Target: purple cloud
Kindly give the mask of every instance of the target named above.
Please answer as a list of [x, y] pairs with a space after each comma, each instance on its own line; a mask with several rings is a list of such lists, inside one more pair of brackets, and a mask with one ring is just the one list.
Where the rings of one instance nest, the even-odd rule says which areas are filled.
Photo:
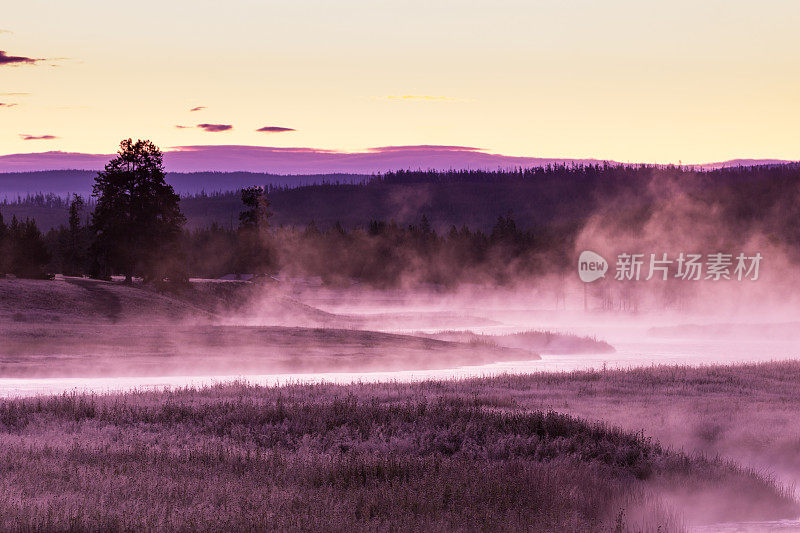
[[[470, 147], [431, 145], [405, 146], [385, 146], [359, 152], [348, 152], [300, 147], [274, 147], [231, 145], [198, 145], [172, 147], [164, 149], [164, 163], [169, 172], [234, 171], [269, 172], [279, 174], [351, 173], [366, 174], [401, 169], [510, 169], [522, 167], [539, 167], [552, 164], [594, 164], [613, 161], [593, 159], [524, 157], [496, 154]], [[49, 151], [47, 152], [0, 155], [0, 172], [70, 169], [99, 170], [115, 155]], [[738, 164], [762, 164], [788, 161], [758, 160], [738, 160], [711, 164], [693, 165], [699, 168], [716, 168]]]
[[411, 146], [386, 146], [359, 152], [348, 152], [299, 147], [270, 147], [231, 145], [175, 146], [165, 151], [164, 160], [168, 170], [176, 172], [187, 172], [203, 170], [216, 171], [241, 171], [270, 172], [282, 174], [329, 173], [341, 172], [366, 174], [401, 169], [489, 169], [540, 166], [557, 163], [586, 162], [598, 162], [590, 159], [564, 159], [508, 156], [491, 153], [470, 147], [427, 145]]
[[8, 55], [4, 50], [0, 50], [0, 66], [7, 65], [32, 64], [44, 60], [21, 56], [12, 56]]
[[195, 112], [200, 111], [206, 109], [206, 106], [198, 106], [190, 109], [190, 112]]
[[47, 134], [43, 135], [35, 135], [23, 134], [19, 134], [20, 138], [27, 141], [30, 140], [51, 140], [58, 139], [59, 137], [52, 135]]
[[277, 126], [266, 126], [255, 130], [258, 132], [275, 133], [290, 132], [297, 131], [292, 128], [281, 127]]
[[207, 132], [221, 132], [228, 131], [233, 129], [233, 125], [221, 124], [209, 124], [206, 123], [202, 124], [198, 124], [197, 127]]
[[[596, 163], [601, 161], [590, 159], [575, 159], [520, 157], [495, 154], [468, 147], [426, 145], [420, 146], [386, 146], [359, 152], [348, 152], [300, 147], [271, 147], [239, 145], [197, 145], [164, 148], [164, 163], [169, 172], [232, 171], [270, 172], [280, 174], [351, 173], [366, 174], [401, 169], [488, 169], [530, 167], [561, 163]], [[0, 155], [0, 172], [35, 170], [75, 169], [98, 170], [114, 155], [55, 152]]]

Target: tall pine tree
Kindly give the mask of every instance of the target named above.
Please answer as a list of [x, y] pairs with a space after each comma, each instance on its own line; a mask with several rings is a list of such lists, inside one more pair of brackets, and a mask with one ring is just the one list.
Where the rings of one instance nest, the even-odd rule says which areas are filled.
[[0, 212], [0, 277], [4, 277], [8, 273], [10, 265], [11, 249], [10, 237], [8, 228], [4, 222], [2, 215]]
[[72, 276], [78, 276], [84, 273], [86, 262], [86, 250], [87, 244], [86, 233], [86, 229], [81, 223], [81, 215], [84, 204], [83, 198], [79, 195], [75, 194], [69, 208], [69, 226], [65, 235], [63, 264], [64, 274]]
[[92, 220], [93, 241], [91, 245], [95, 274], [105, 278], [115, 273], [124, 274], [129, 283], [134, 276], [141, 276], [147, 281], [184, 277], [178, 241], [185, 219], [180, 210], [179, 203], [180, 198], [166, 182], [162, 152], [150, 141], [128, 139], [121, 142], [117, 157], [111, 160], [94, 180], [93, 195], [98, 198]]
[[263, 187], [254, 186], [242, 189], [241, 194], [242, 202], [245, 209], [239, 214], [240, 224], [237, 234], [238, 246], [235, 265], [238, 273], [251, 273], [257, 275], [265, 275], [271, 270], [274, 261], [269, 230], [269, 219], [272, 215], [270, 204]]
[[47, 277], [46, 269], [51, 257], [46, 245], [42, 234], [36, 224], [35, 220], [28, 218], [23, 222], [13, 216], [7, 231], [10, 251], [9, 258], [10, 258], [9, 271], [16, 276], [22, 278], [28, 278], [43, 279]]

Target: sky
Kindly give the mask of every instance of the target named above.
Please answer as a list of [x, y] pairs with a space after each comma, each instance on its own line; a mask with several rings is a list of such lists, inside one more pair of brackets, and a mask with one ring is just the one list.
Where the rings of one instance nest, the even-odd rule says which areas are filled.
[[149, 138], [163, 148], [199, 145], [302, 147], [359, 153], [373, 147], [416, 145], [466, 146], [508, 156], [609, 159], [622, 162], [699, 163], [741, 158], [800, 159], [797, 126], [800, 120], [800, 6], [796, 0], [675, 0], [664, 2], [615, 0], [477, 1], [371, 1], [142, 0], [132, 3], [83, 0], [68, 2], [28, 0], [3, 6], [0, 29], [0, 155], [52, 151], [112, 154], [122, 138]]

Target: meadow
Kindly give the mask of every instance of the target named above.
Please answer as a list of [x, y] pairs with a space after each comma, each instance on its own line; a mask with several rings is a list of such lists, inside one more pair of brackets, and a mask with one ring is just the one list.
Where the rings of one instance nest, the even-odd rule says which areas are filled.
[[761, 365], [695, 368], [659, 367], [632, 370], [539, 374], [456, 381], [337, 385], [292, 385], [265, 389], [240, 382], [206, 388], [99, 395], [78, 394], [10, 400], [0, 402], [0, 530], [188, 530], [563, 531], [680, 531], [690, 524], [795, 518], [800, 510], [788, 485], [746, 462], [749, 440], [758, 435], [762, 445], [782, 450], [796, 442], [799, 362]]

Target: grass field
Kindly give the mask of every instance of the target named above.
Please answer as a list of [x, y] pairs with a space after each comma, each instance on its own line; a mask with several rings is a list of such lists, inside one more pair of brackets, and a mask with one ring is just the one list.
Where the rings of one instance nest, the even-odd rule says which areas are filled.
[[[668, 421], [671, 410], [685, 412], [684, 427], [695, 429], [703, 440], [711, 415], [701, 408], [684, 409], [700, 396], [723, 400], [712, 419], [741, 424], [772, 444], [792, 442], [794, 429], [771, 424], [773, 418], [791, 416], [798, 363], [725, 368], [655, 368], [635, 371], [505, 376], [484, 380], [335, 386], [335, 385], [294, 385], [268, 389], [241, 383], [194, 390], [139, 392], [106, 396], [65, 395], [0, 402], [0, 530], [385, 530], [680, 531], [687, 524], [800, 516], [800, 509], [785, 486], [763, 472], [736, 464], [730, 454], [702, 454], [703, 446], [686, 446], [691, 429], [678, 433]], [[737, 451], [749, 430], [716, 432], [716, 445]]]

